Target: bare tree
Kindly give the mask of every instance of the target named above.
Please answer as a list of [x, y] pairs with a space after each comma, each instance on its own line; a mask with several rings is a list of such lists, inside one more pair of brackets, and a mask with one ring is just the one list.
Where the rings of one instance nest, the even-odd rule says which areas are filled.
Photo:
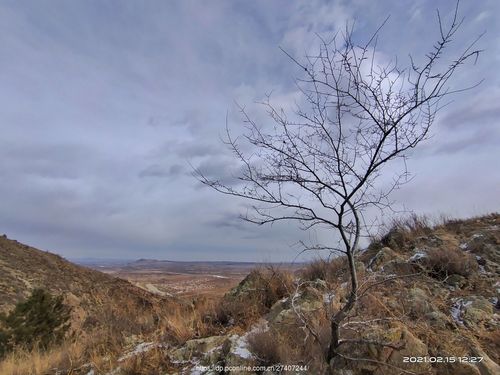
[[[271, 121], [271, 126], [260, 126], [241, 108], [246, 130], [243, 136], [233, 137], [227, 126], [227, 144], [242, 166], [239, 185], [230, 185], [208, 178], [201, 169], [194, 172], [201, 182], [222, 193], [247, 199], [253, 202], [251, 209], [242, 218], [259, 225], [284, 221], [296, 221], [306, 230], [316, 227], [330, 228], [338, 233], [339, 241], [332, 244], [304, 244], [306, 249], [323, 250], [342, 254], [347, 258], [350, 278], [350, 289], [346, 303], [331, 316], [331, 339], [326, 357], [328, 364], [335, 357], [342, 354], [338, 351], [341, 344], [340, 329], [366, 286], [359, 283], [355, 263], [360, 240], [368, 228], [362, 215], [371, 207], [384, 208], [390, 207], [389, 194], [409, 179], [405, 161], [410, 151], [427, 138], [437, 113], [442, 107], [444, 97], [477, 86], [450, 89], [450, 79], [465, 62], [476, 60], [480, 51], [474, 48], [478, 38], [451, 59], [447, 57], [448, 47], [461, 25], [457, 5], [451, 23], [447, 28], [437, 12], [440, 36], [420, 65], [410, 55], [408, 67], [401, 66], [397, 60], [383, 65], [378, 63], [377, 43], [380, 27], [365, 44], [359, 45], [353, 41], [353, 30], [349, 27], [329, 40], [319, 37], [320, 47], [318, 53], [300, 62], [285, 51], [286, 55], [302, 70], [303, 76], [296, 81], [304, 100], [292, 114], [275, 107], [268, 98], [264, 103]], [[388, 163], [400, 159], [402, 168], [390, 185], [384, 188], [375, 184]], [[249, 143], [252, 152], [244, 152]]]

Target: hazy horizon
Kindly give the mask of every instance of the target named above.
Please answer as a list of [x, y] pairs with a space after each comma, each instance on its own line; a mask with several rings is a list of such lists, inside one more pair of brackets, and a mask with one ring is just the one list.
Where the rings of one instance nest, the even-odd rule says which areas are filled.
[[[280, 50], [280, 46], [300, 59], [318, 45], [314, 32], [327, 37], [354, 20], [354, 38], [364, 42], [390, 14], [377, 45], [382, 60], [397, 57], [406, 63], [409, 54], [420, 60], [439, 36], [436, 7], [446, 23], [454, 9], [454, 2], [376, 1], [234, 1], [196, 2], [3, 1], [0, 5], [0, 132], [0, 198], [0, 233], [29, 245], [69, 258], [136, 259], [144, 258], [180, 261], [209, 261], [292, 262], [300, 250], [296, 242], [309, 236], [292, 224], [257, 226], [242, 222], [237, 216], [246, 209], [246, 202], [218, 194], [192, 178], [190, 165], [203, 169], [209, 177], [230, 181], [235, 162], [219, 141], [228, 115], [229, 125], [237, 132], [242, 123], [235, 101], [246, 106], [249, 113], [262, 123], [267, 119], [256, 102], [272, 91], [272, 101], [285, 107], [292, 105], [298, 94], [293, 79], [301, 73]], [[439, 114], [432, 130], [432, 138], [417, 148], [407, 164], [415, 179], [393, 194], [394, 200], [411, 211], [436, 217], [442, 214], [458, 218], [487, 214], [500, 210], [500, 175], [498, 167], [500, 136], [500, 74], [500, 30], [495, 16], [500, 13], [500, 2], [492, 0], [460, 3], [460, 14], [466, 18], [450, 50], [450, 56], [486, 30], [477, 47], [485, 50], [475, 65], [469, 64], [457, 73], [453, 84], [460, 88], [484, 80], [479, 87], [457, 95]]]

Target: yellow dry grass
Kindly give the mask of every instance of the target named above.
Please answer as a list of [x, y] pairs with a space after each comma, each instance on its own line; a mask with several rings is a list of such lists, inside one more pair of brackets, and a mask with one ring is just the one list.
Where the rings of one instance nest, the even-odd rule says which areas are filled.
[[37, 350], [27, 351], [20, 349], [9, 354], [0, 364], [0, 374], [5, 375], [44, 375], [51, 372], [52, 369], [62, 367], [72, 369], [79, 367], [84, 354], [84, 344], [77, 342], [67, 343], [61, 346], [45, 352]]

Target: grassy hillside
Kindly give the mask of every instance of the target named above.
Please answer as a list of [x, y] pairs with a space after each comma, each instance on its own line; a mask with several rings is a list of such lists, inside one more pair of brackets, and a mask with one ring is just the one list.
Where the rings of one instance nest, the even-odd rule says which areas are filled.
[[74, 324], [84, 324], [96, 319], [105, 312], [113, 312], [117, 318], [126, 316], [131, 308], [152, 312], [157, 306], [160, 301], [158, 297], [132, 285], [128, 282], [69, 262], [57, 255], [31, 247], [9, 239], [5, 235], [0, 237], [0, 311], [8, 311], [18, 302], [23, 300], [36, 288], [42, 288], [56, 295], [63, 293], [66, 303], [73, 307], [74, 313]]
[[[342, 257], [327, 261], [314, 261], [296, 274], [270, 267], [252, 271], [240, 284], [218, 300], [195, 299], [190, 302], [161, 300], [120, 280], [72, 265], [60, 258], [2, 238], [2, 293], [12, 301], [23, 296], [3, 278], [6, 274], [21, 292], [40, 284], [55, 292], [64, 292], [68, 301], [96, 313], [80, 312], [86, 316], [79, 332], [86, 332], [93, 323], [100, 333], [84, 344], [80, 336], [68, 337], [65, 346], [45, 353], [19, 351], [0, 363], [0, 373], [8, 375], [31, 374], [110, 374], [117, 375], [178, 373], [214, 374], [209, 369], [215, 365], [235, 369], [241, 366], [295, 365], [295, 374], [329, 374], [324, 358], [330, 337], [329, 317], [343, 305], [349, 290], [346, 262]], [[359, 254], [357, 265], [361, 288], [359, 303], [342, 326], [343, 345], [333, 364], [334, 374], [365, 375], [428, 374], [443, 375], [495, 375], [500, 373], [500, 355], [500, 214], [465, 220], [450, 220], [432, 225], [421, 217], [395, 222], [391, 229]], [[429, 359], [421, 362], [404, 362], [405, 358], [419, 357]], [[456, 358], [481, 358], [471, 364]], [[256, 373], [242, 370], [230, 372], [234, 374]], [[63, 281], [57, 281], [56, 272], [60, 272]], [[101, 317], [92, 323], [92, 316]], [[108, 316], [116, 316], [106, 322]]]

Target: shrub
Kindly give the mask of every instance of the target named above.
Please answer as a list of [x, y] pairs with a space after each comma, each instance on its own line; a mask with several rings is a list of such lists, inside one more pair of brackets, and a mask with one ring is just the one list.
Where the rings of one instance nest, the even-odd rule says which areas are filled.
[[254, 270], [235, 288], [225, 295], [218, 305], [216, 305], [211, 313], [204, 316], [204, 322], [226, 326], [233, 323], [244, 328], [247, 327], [270, 309], [276, 302], [284, 297], [288, 296], [293, 282], [292, 277], [289, 273], [272, 268], [266, 270]]
[[250, 334], [247, 340], [248, 340], [250, 350], [257, 358], [260, 366], [267, 366], [281, 363], [285, 346], [281, 343], [277, 334], [270, 331], [263, 331]]
[[457, 274], [463, 276], [469, 276], [472, 272], [477, 271], [478, 267], [477, 261], [473, 255], [465, 252], [458, 249], [441, 247], [441, 248], [432, 249], [427, 252], [427, 256], [421, 260], [422, 265], [429, 270], [431, 276], [439, 279], [443, 279], [452, 274]]
[[413, 214], [406, 217], [398, 218], [392, 220], [388, 227], [384, 226], [386, 229], [386, 233], [379, 238], [381, 239], [374, 238], [370, 246], [371, 248], [376, 247], [389, 247], [394, 250], [404, 250], [411, 240], [415, 239], [416, 237], [429, 235], [432, 231], [433, 225], [431, 220], [424, 216], [423, 216]]
[[0, 333], [0, 354], [4, 354], [16, 346], [21, 346], [29, 350], [36, 348], [45, 350], [54, 344], [59, 344], [62, 340], [69, 327], [70, 312], [70, 308], [63, 304], [63, 296], [54, 297], [42, 289], [35, 289], [26, 301], [18, 303], [13, 310], [6, 316], [0, 316], [0, 319], [3, 329]]
[[259, 366], [269, 366], [275, 364], [285, 364], [307, 365], [309, 373], [326, 373], [324, 358], [330, 337], [329, 322], [322, 318], [319, 319], [308, 319], [311, 326], [318, 335], [320, 342], [316, 342], [311, 335], [308, 334], [301, 322], [297, 322], [289, 324], [285, 327], [271, 327], [268, 331], [260, 330], [255, 331], [248, 335], [247, 340], [249, 345], [249, 349], [256, 358]]
[[348, 270], [347, 260], [345, 256], [341, 256], [331, 260], [318, 259], [311, 262], [302, 270], [301, 275], [304, 280], [308, 280], [313, 281], [319, 279], [327, 281], [332, 281], [339, 276], [344, 275]]

